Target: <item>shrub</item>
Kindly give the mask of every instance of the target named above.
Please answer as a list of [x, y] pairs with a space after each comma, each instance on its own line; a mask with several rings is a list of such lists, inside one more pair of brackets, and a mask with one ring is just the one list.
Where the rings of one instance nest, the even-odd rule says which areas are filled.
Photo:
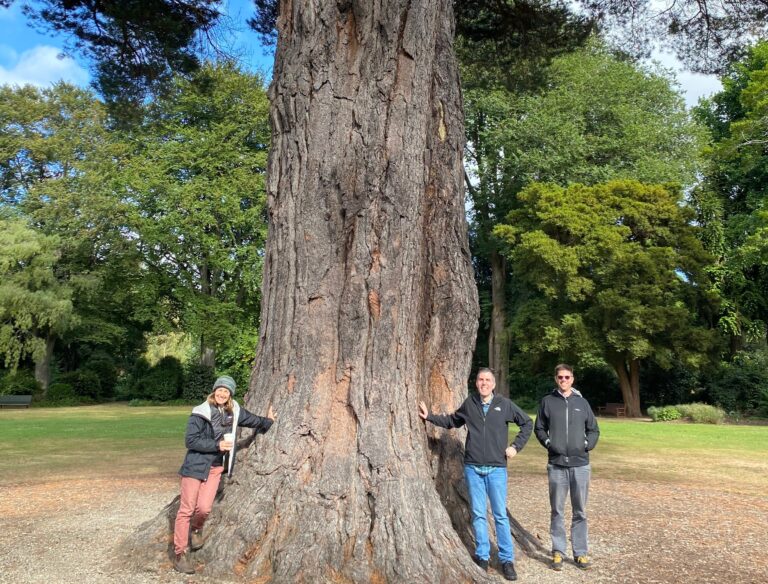
[[57, 383], [52, 383], [49, 387], [46, 396], [46, 400], [53, 402], [69, 401], [75, 399], [75, 392], [71, 384], [59, 382]]
[[4, 376], [0, 382], [0, 395], [31, 395], [38, 397], [42, 392], [42, 387], [39, 382], [35, 380], [33, 371], [19, 369]]
[[736, 411], [749, 414], [754, 412], [765, 411], [763, 404], [768, 394], [768, 380], [763, 373], [768, 367], [768, 351], [743, 351], [737, 354], [731, 363], [724, 363], [712, 374], [708, 383], [709, 401], [728, 411]]
[[768, 387], [763, 387], [758, 402], [758, 414], [764, 417], [768, 417]]
[[119, 376], [115, 384], [114, 391], [114, 398], [118, 401], [126, 401], [132, 399], [135, 382], [134, 378], [129, 374], [124, 374]]
[[186, 366], [185, 371], [182, 394], [182, 398], [186, 401], [191, 402], [197, 402], [201, 401], [211, 392], [213, 383], [215, 379], [213, 368], [197, 363]]
[[132, 399], [126, 404], [130, 407], [145, 407], [154, 406], [158, 407], [175, 406], [185, 406], [189, 405], [188, 402], [182, 399], [177, 399], [163, 402], [152, 400], [136, 399]]
[[704, 423], [717, 424], [722, 423], [725, 417], [725, 412], [721, 409], [711, 405], [700, 403], [694, 403], [692, 404], [678, 405], [677, 408], [683, 417], [697, 423]]
[[643, 388], [642, 399], [645, 404], [661, 406], [668, 404], [688, 403], [696, 399], [701, 391], [699, 375], [694, 369], [681, 362], [672, 362], [668, 368], [663, 368], [650, 360], [642, 366], [640, 384]]
[[75, 396], [79, 398], [85, 398], [85, 401], [98, 401], [101, 397], [101, 384], [98, 374], [93, 371], [86, 369], [79, 370], [60, 374], [57, 379], [57, 383], [69, 384], [73, 389]]
[[180, 396], [183, 377], [183, 368], [181, 363], [176, 357], [168, 356], [160, 360], [155, 366], [150, 369], [148, 373], [137, 381], [137, 390], [134, 397], [142, 399], [147, 399], [157, 401], [167, 401], [176, 399]]
[[523, 397], [513, 399], [516, 405], [525, 411], [532, 412], [536, 412], [538, 409], [540, 400], [526, 396], [521, 396]]
[[680, 419], [682, 415], [677, 406], [661, 406], [663, 407], [650, 406], [647, 411], [649, 417], [655, 422], [671, 421]]
[[106, 397], [111, 397], [114, 393], [115, 386], [117, 381], [117, 370], [113, 359], [107, 354], [103, 352], [95, 352], [88, 360], [82, 368], [93, 372], [98, 376], [100, 383], [100, 395]]

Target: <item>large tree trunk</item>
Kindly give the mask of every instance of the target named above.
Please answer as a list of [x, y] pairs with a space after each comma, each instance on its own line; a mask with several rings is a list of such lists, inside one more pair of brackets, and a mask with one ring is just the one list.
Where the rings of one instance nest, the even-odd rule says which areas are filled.
[[613, 363], [614, 368], [617, 372], [619, 383], [628, 417], [639, 417], [642, 415], [640, 405], [640, 362], [636, 359], [616, 359]]
[[[464, 400], [479, 311], [467, 242], [462, 184], [463, 127], [459, 82], [451, 46], [453, 30], [451, 0], [282, 1], [278, 44], [272, 88], [273, 146], [269, 165], [268, 198], [270, 223], [265, 262], [260, 344], [245, 406], [262, 414], [271, 402], [279, 415], [273, 428], [240, 454], [236, 473], [209, 520], [207, 545], [195, 555], [207, 574], [270, 578], [276, 582], [465, 582], [485, 579], [471, 561], [468, 545], [470, 533], [462, 492], [460, 438], [456, 433], [424, 428], [415, 404], [422, 399], [452, 411]], [[146, 543], [168, 526], [164, 517], [145, 527], [128, 546], [138, 560], [146, 562]]]
[[506, 259], [496, 249], [492, 249], [489, 257], [492, 275], [492, 287], [491, 291], [492, 303], [492, 308], [489, 345], [489, 365], [495, 374], [496, 382], [496, 392], [506, 397], [510, 397], [508, 381], [509, 359], [509, 348], [508, 333], [506, 327]]

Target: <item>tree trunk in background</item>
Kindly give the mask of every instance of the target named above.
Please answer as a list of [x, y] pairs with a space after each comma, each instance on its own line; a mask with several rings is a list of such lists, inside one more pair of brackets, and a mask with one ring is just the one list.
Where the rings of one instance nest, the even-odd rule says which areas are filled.
[[[269, 228], [264, 271], [261, 335], [245, 407], [262, 415], [271, 402], [279, 416], [271, 431], [240, 452], [237, 471], [207, 525], [208, 541], [194, 559], [205, 563], [205, 575], [232, 575], [281, 582], [483, 582], [485, 575], [473, 564], [468, 546], [471, 537], [462, 477], [461, 434], [426, 428], [416, 412], [419, 399], [452, 412], [465, 398], [479, 311], [467, 240], [462, 182], [463, 123], [458, 74], [452, 50], [453, 22], [451, 0], [282, 1], [272, 95], [273, 134], [268, 183]], [[145, 526], [126, 547], [137, 566], [147, 564], [147, 550], [168, 525], [164, 516]]]
[[[200, 286], [201, 294], [205, 296], [215, 296], [215, 274], [212, 274], [207, 261], [203, 261], [200, 265]], [[215, 370], [215, 348], [208, 344], [206, 334], [204, 333], [200, 335], [200, 364]]]
[[506, 259], [495, 248], [489, 255], [492, 277], [492, 309], [489, 344], [489, 367], [494, 371], [496, 380], [496, 393], [507, 397], [511, 396], [508, 381], [509, 361], [509, 343], [506, 325], [506, 294], [505, 290], [506, 278]]
[[206, 345], [204, 334], [200, 339], [200, 364], [211, 369], [215, 369], [215, 364], [216, 356], [214, 348]]
[[45, 350], [41, 358], [35, 361], [35, 367], [34, 372], [35, 380], [39, 382], [43, 391], [43, 398], [46, 396], [48, 388], [50, 384], [51, 376], [51, 363], [53, 356], [53, 352], [55, 344], [55, 336], [51, 334], [48, 334], [45, 340]]
[[640, 405], [640, 362], [636, 359], [629, 359], [625, 360], [619, 359], [613, 362], [613, 364], [618, 376], [619, 383], [628, 417], [639, 417], [642, 415]]

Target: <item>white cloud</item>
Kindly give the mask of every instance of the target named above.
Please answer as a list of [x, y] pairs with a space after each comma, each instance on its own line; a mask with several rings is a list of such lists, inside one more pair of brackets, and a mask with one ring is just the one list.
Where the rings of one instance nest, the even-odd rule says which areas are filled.
[[18, 55], [12, 48], [5, 46], [0, 46], [0, 55], [9, 63], [8, 67], [0, 66], [0, 84], [17, 85], [22, 86], [27, 84], [44, 87], [61, 80], [77, 85], [84, 86], [89, 82], [89, 73], [69, 57], [61, 58], [61, 50], [54, 47], [45, 45], [39, 45]]

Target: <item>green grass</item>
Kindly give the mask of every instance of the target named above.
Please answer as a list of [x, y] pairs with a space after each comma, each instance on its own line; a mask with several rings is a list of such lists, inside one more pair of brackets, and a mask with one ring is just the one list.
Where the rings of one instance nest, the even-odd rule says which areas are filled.
[[172, 475], [178, 470], [184, 455], [184, 434], [191, 407], [128, 407], [124, 405], [106, 405], [64, 408], [0, 409], [0, 485], [38, 480], [94, 475], [118, 477]]
[[[131, 407], [115, 404], [70, 408], [0, 410], [0, 485], [61, 478], [97, 476], [121, 477], [175, 475], [184, 456], [184, 434], [190, 406], [156, 407]], [[753, 493], [768, 491], [768, 426], [719, 425], [679, 423], [654, 423], [647, 421], [600, 418], [601, 438], [591, 457], [595, 478], [635, 481], [675, 483], [696, 486], [710, 486], [733, 492]], [[510, 465], [511, 472], [544, 474], [546, 466], [546, 453], [533, 436], [528, 445]]]
[[[686, 484], [694, 486], [713, 486], [725, 491], [751, 493], [768, 490], [768, 426], [719, 425], [682, 423], [653, 423], [648, 421], [598, 418], [601, 433], [597, 448], [590, 454], [595, 478]], [[533, 473], [545, 473], [546, 453], [533, 436], [516, 463], [520, 472]], [[511, 431], [517, 431], [513, 425]]]

